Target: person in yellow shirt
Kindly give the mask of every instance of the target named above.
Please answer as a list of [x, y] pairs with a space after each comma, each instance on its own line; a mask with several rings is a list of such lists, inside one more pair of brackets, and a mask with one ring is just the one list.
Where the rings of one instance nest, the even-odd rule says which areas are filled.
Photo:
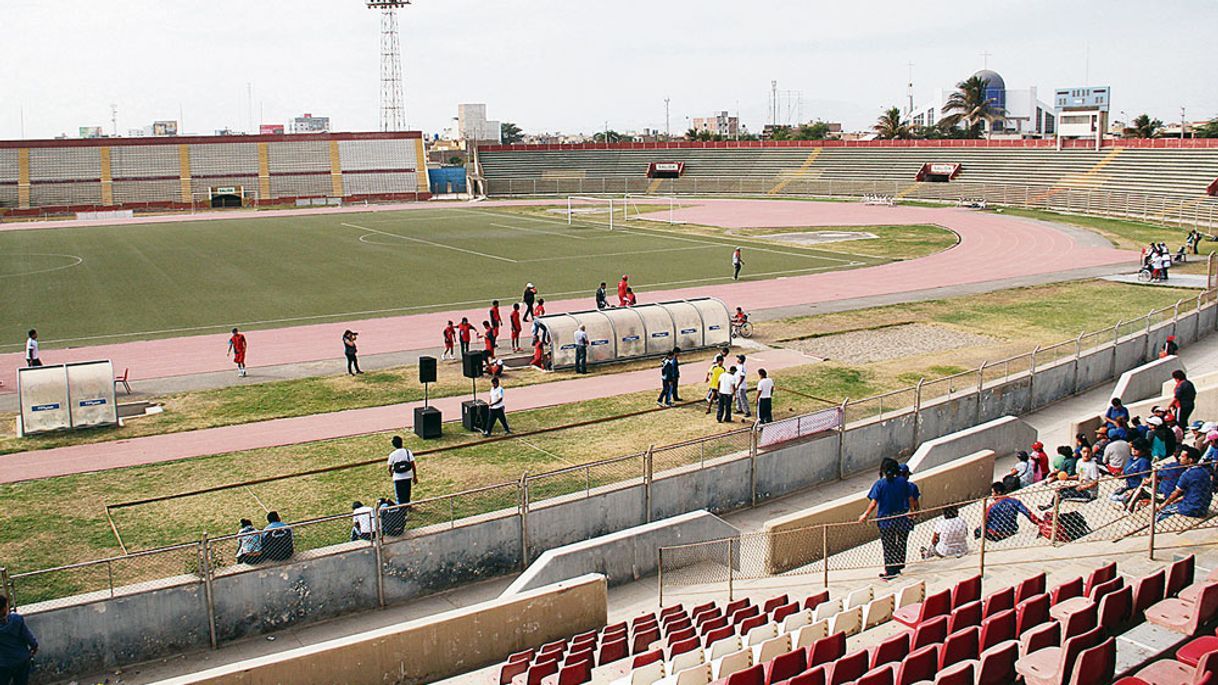
[[723, 365], [724, 357], [718, 354], [707, 373], [708, 390], [707, 397], [707, 405], [706, 414], [709, 415], [716, 406], [718, 399], [718, 392], [720, 376], [726, 371]]

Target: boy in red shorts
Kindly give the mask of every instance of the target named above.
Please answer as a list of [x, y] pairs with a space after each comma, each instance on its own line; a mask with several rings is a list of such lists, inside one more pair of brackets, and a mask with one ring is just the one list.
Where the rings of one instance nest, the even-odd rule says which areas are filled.
[[520, 307], [520, 303], [514, 303], [510, 318], [510, 322], [511, 344], [513, 352], [520, 352], [520, 337], [522, 329], [522, 325]]
[[247, 344], [245, 336], [239, 332], [238, 328], [233, 328], [228, 347], [228, 354], [231, 355], [238, 369], [238, 377], [246, 377], [245, 358]]

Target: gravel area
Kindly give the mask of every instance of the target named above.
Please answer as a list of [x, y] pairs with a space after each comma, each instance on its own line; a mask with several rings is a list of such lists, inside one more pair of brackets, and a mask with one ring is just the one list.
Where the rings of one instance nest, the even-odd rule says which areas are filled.
[[878, 238], [875, 234], [863, 231], [817, 231], [813, 232], [784, 233], [768, 234], [762, 236], [766, 239], [803, 245], [817, 245], [855, 240], [873, 239]]
[[1002, 341], [991, 337], [963, 332], [948, 328], [929, 324], [908, 324], [872, 330], [850, 332], [787, 342], [783, 344], [810, 355], [848, 364], [863, 364], [981, 345], [994, 344]]

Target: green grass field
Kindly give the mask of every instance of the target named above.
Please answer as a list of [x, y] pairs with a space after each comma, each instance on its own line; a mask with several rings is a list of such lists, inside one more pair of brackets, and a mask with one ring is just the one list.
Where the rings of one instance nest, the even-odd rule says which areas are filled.
[[[237, 325], [261, 328], [459, 308], [498, 298], [514, 302], [525, 282], [538, 282], [544, 298], [590, 296], [599, 281], [613, 282], [628, 272], [638, 292], [729, 281], [731, 247], [743, 245], [748, 259], [744, 278], [756, 279], [868, 266], [909, 254], [855, 254], [860, 240], [816, 250], [685, 227], [662, 228], [637, 222], [609, 231], [599, 224], [581, 221], [569, 227], [563, 215], [532, 208], [525, 210], [455, 207], [408, 211], [286, 217], [247, 217], [219, 220], [0, 232], [0, 278], [7, 296], [0, 300], [0, 330], [21, 331], [36, 325], [48, 347], [92, 344], [202, 333]], [[922, 227], [921, 234], [937, 233], [945, 248], [955, 237], [941, 229]], [[14, 352], [21, 342], [13, 339], [0, 349]]]

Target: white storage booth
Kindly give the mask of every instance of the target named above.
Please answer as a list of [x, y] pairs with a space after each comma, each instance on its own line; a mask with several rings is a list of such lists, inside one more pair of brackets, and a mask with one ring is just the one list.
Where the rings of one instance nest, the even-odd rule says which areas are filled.
[[549, 315], [541, 318], [550, 336], [550, 348], [553, 368], [569, 368], [575, 365], [574, 333], [580, 325], [584, 326], [589, 338], [588, 363], [593, 364], [661, 356], [677, 346], [686, 351], [730, 345], [730, 314], [727, 306], [716, 298], [699, 298], [627, 307]]
[[112, 364], [108, 360], [18, 369], [18, 385], [21, 435], [67, 429], [83, 428], [117, 424], [118, 420]]

